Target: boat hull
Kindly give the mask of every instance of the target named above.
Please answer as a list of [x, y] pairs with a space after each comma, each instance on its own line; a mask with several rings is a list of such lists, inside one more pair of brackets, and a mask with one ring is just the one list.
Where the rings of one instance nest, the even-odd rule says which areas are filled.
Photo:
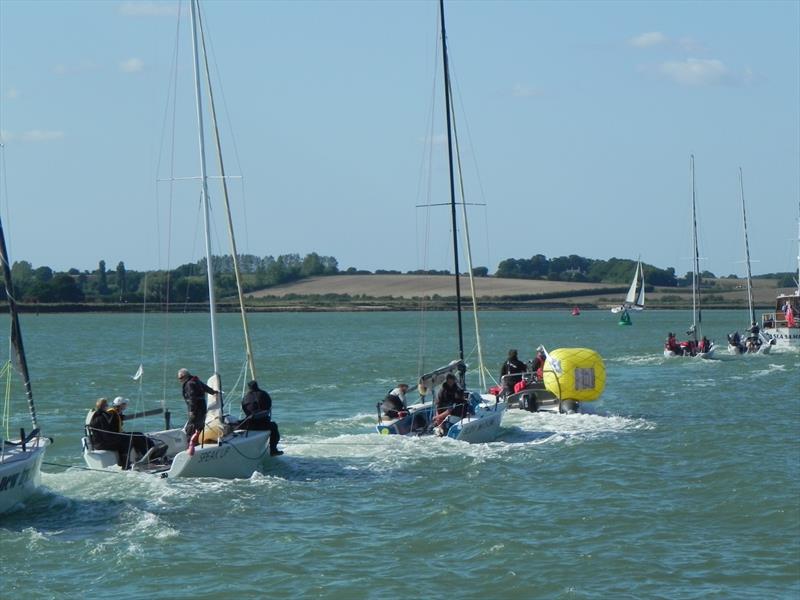
[[437, 435], [450, 438], [469, 443], [484, 443], [493, 441], [499, 435], [502, 418], [507, 406], [505, 402], [498, 402], [495, 396], [490, 394], [482, 395], [473, 392], [470, 399], [475, 414], [462, 418], [450, 417], [448, 423], [445, 427], [432, 427], [433, 413], [433, 404], [418, 404], [407, 407], [407, 415], [397, 419], [382, 419], [377, 426], [377, 432], [383, 435], [410, 435], [414, 436], [431, 435]]
[[9, 451], [7, 445], [0, 459], [0, 514], [12, 511], [21, 503], [33, 494], [40, 485], [41, 479], [41, 466], [49, 440], [41, 438], [38, 446], [24, 451], [16, 448]]
[[[174, 429], [150, 433], [146, 435], [167, 444], [166, 460], [164, 464], [134, 465], [134, 469], [158, 475], [165, 478], [188, 477], [206, 477], [227, 479], [248, 478], [262, 467], [269, 456], [270, 431], [251, 431], [237, 430], [225, 436], [219, 441], [196, 446], [191, 453], [188, 449], [186, 437], [182, 429]], [[118, 469], [116, 451], [93, 450], [84, 438], [84, 459], [88, 467], [94, 469]]]

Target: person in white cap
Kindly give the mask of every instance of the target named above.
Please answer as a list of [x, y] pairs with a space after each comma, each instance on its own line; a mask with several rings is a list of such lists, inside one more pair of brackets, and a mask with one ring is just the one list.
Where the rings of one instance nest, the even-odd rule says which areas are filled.
[[[106, 412], [110, 415], [111, 425], [111, 430], [120, 441], [120, 445], [125, 453], [126, 458], [131, 446], [135, 451], [140, 462], [146, 455], [150, 461], [162, 456], [166, 450], [166, 446], [156, 448], [156, 451], [149, 451], [156, 446], [155, 442], [150, 438], [141, 432], [133, 432], [127, 433], [123, 431], [123, 422], [127, 417], [124, 413], [128, 406], [129, 402], [127, 398], [117, 396], [112, 402], [112, 407]], [[123, 468], [130, 468], [130, 464], [125, 464]]]

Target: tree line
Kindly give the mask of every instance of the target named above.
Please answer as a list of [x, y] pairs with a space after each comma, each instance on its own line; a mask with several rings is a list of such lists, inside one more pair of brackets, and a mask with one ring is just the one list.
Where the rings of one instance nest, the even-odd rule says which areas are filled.
[[[190, 303], [207, 301], [206, 262], [205, 257], [197, 262], [184, 264], [174, 269], [142, 272], [127, 269], [121, 260], [114, 269], [107, 268], [105, 261], [100, 259], [96, 270], [56, 272], [46, 266], [35, 268], [28, 261], [17, 261], [12, 266], [12, 275], [17, 301], [25, 303], [110, 303], [114, 302], [151, 303]], [[636, 264], [634, 260], [613, 258], [606, 260], [591, 259], [574, 255], [551, 258], [538, 254], [530, 258], [509, 258], [500, 262], [496, 271], [491, 275], [487, 266], [472, 269], [475, 276], [618, 284], [630, 283]], [[336, 258], [312, 252], [302, 257], [298, 254], [259, 257], [247, 254], [238, 256], [245, 293], [310, 277], [342, 274], [404, 274], [396, 270], [377, 269], [373, 272], [352, 267], [340, 271]], [[236, 294], [233, 258], [229, 255], [213, 257], [217, 295], [222, 298]], [[691, 285], [691, 272], [679, 278], [672, 267], [663, 269], [643, 263], [646, 285], [672, 287]], [[450, 275], [450, 270], [412, 270], [405, 274]], [[779, 286], [793, 286], [793, 273], [778, 273]], [[704, 270], [701, 279], [716, 279], [713, 273]], [[5, 291], [0, 289], [0, 298], [5, 298]]]

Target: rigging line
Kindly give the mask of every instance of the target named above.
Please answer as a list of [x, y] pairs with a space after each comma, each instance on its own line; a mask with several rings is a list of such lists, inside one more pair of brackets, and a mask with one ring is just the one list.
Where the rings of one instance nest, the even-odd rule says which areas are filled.
[[477, 297], [475, 287], [471, 247], [465, 191], [459, 141], [452, 95], [451, 93], [451, 106], [453, 135], [456, 152], [457, 166], [460, 193], [462, 202], [462, 218], [468, 267], [469, 281], [470, 284], [477, 349], [479, 364], [479, 380], [481, 389], [486, 389], [486, 383], [484, 374], [485, 368], [482, 351], [478, 313]]
[[[455, 87], [461, 108], [461, 113], [464, 117], [463, 120], [471, 156], [477, 184], [482, 205], [486, 207], [488, 203], [486, 197], [474, 143], [473, 143], [468, 119], [466, 117], [467, 113], [463, 99], [463, 95], [460, 90], [457, 68], [453, 66], [453, 62], [451, 58], [451, 72], [455, 81]], [[490, 239], [488, 223], [488, 209], [485, 208], [484, 228], [485, 232], [487, 255], [487, 265], [491, 264], [490, 245]]]
[[[237, 168], [239, 173], [243, 173], [242, 164], [238, 150], [238, 146], [232, 123], [222, 80], [221, 70], [219, 69], [213, 44], [213, 39], [209, 28], [203, 23], [203, 30], [208, 29], [208, 44], [214, 69], [215, 78], [222, 102], [223, 111], [228, 128], [228, 136], [230, 139]], [[249, 250], [249, 236], [246, 198], [243, 177], [242, 178], [241, 188], [242, 192], [242, 206], [244, 225], [245, 248]], [[208, 74], [209, 90], [211, 86], [210, 79], [210, 74]], [[203, 42], [205, 49], [205, 35]]]
[[238, 253], [234, 236], [233, 225], [221, 146], [214, 99], [211, 83], [206, 46], [204, 26], [200, 11], [198, 11], [198, 21], [201, 38], [206, 75], [213, 128], [216, 145], [223, 192], [224, 202], [227, 217], [228, 235], [236, 283], [243, 329], [246, 353], [251, 376], [253, 380], [257, 379], [244, 299], [240, 269], [238, 259]]
[[[431, 94], [430, 98], [427, 137], [427, 142], [423, 156], [420, 173], [422, 181], [425, 160], [427, 160], [426, 203], [430, 206], [432, 195], [432, 176], [433, 168], [432, 164], [433, 158], [436, 94], [438, 79], [436, 75], [436, 68], [433, 73]], [[427, 348], [427, 317], [428, 299], [424, 292], [420, 297], [419, 329], [420, 333], [418, 353], [418, 362], [417, 373], [422, 375], [425, 371]], [[427, 271], [429, 264], [429, 258], [431, 226], [431, 211], [427, 208], [424, 218], [423, 241], [421, 267], [423, 271]], [[436, 42], [435, 60], [434, 65], [438, 63], [439, 53], [439, 46]], [[437, 23], [435, 39], [438, 43], [438, 25]], [[418, 189], [418, 199], [422, 191]]]
[[[177, 100], [178, 79], [179, 71], [178, 67], [180, 52], [180, 37], [182, 18], [182, 3], [179, 2], [176, 26], [174, 56], [173, 61], [172, 102], [170, 140], [170, 179], [167, 209], [167, 238], [166, 259], [164, 284], [163, 308], [165, 312], [165, 332], [162, 359], [162, 373], [161, 402], [162, 406], [166, 411], [166, 405], [168, 373], [167, 359], [171, 342], [171, 260], [173, 216], [174, 208], [176, 144]], [[158, 235], [159, 243], [162, 235], [160, 231], [161, 216], [159, 210], [156, 216], [156, 222], [159, 229]]]

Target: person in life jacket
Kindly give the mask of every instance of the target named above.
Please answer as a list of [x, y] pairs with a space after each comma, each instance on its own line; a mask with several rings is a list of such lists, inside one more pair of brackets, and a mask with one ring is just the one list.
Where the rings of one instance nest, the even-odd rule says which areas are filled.
[[117, 463], [121, 468], [125, 468], [127, 464], [127, 447], [118, 436], [114, 435], [113, 430], [112, 417], [108, 412], [108, 402], [106, 398], [99, 398], [96, 403], [94, 410], [89, 413], [86, 423], [87, 432], [91, 441], [93, 450], [105, 450], [117, 452]]
[[242, 401], [242, 409], [246, 416], [245, 420], [240, 423], [241, 428], [252, 430], [270, 431], [269, 443], [271, 456], [278, 456], [284, 453], [277, 448], [280, 436], [277, 424], [271, 420], [272, 399], [267, 392], [259, 388], [257, 381], [253, 380], [248, 383], [248, 390]]
[[543, 379], [543, 371], [546, 361], [547, 357], [544, 350], [542, 346], [538, 347], [534, 358], [531, 362], [531, 372], [535, 374], [537, 380], [540, 381]]
[[188, 409], [188, 418], [184, 430], [189, 440], [195, 432], [202, 432], [205, 426], [205, 420], [207, 409], [205, 394], [217, 395], [219, 392], [211, 388], [194, 376], [186, 368], [181, 368], [178, 372], [177, 377], [182, 385], [182, 393]]
[[527, 365], [518, 359], [518, 352], [515, 348], [508, 351], [508, 358], [502, 365], [500, 374], [504, 389], [507, 394], [513, 393], [514, 387], [522, 378], [522, 374], [528, 371]]
[[669, 332], [667, 338], [665, 345], [666, 349], [673, 352], [676, 355], [683, 355], [683, 350], [676, 340], [676, 336], [673, 332]]
[[445, 381], [442, 385], [436, 398], [435, 409], [437, 416], [447, 415], [448, 416], [456, 416], [462, 418], [466, 416], [468, 412], [465, 392], [458, 385], [455, 377], [452, 373], [448, 373]]
[[126, 398], [119, 396], [112, 401], [112, 407], [107, 411], [111, 421], [111, 430], [116, 437], [120, 440], [125, 449], [126, 456], [131, 447], [136, 451], [137, 461], [142, 461], [145, 457], [150, 461], [155, 460], [163, 456], [166, 453], [167, 447], [164, 443], [156, 443], [156, 441], [140, 432], [124, 432], [123, 427], [123, 422], [130, 417], [124, 414], [128, 406], [129, 402]]
[[408, 384], [404, 383], [399, 383], [396, 387], [391, 390], [386, 396], [381, 406], [381, 410], [388, 418], [393, 419], [403, 416], [407, 408], [405, 395], [409, 388]]

